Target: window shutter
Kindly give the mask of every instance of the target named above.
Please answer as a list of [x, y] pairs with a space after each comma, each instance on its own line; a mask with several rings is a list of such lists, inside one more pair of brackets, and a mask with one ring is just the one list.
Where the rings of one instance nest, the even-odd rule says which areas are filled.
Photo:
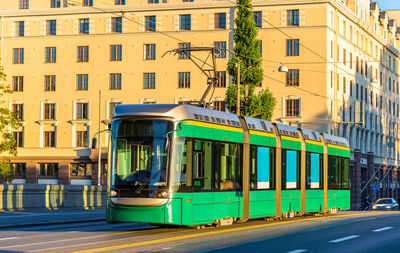
[[282, 117], [285, 117], [286, 115], [286, 101], [285, 97], [282, 97]]

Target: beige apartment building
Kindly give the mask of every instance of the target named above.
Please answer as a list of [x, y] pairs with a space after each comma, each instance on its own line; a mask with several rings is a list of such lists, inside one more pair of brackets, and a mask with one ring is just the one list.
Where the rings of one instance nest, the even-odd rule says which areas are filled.
[[[24, 122], [21, 129], [13, 130], [18, 141], [18, 157], [11, 158], [15, 166], [15, 183], [64, 184], [97, 184], [97, 149], [90, 149], [90, 140], [97, 131], [105, 129], [112, 116], [112, 108], [119, 103], [177, 103], [199, 99], [207, 87], [205, 75], [184, 55], [164, 54], [174, 48], [199, 47], [216, 47], [222, 49], [216, 56], [218, 83], [211, 101], [217, 109], [223, 109], [225, 90], [231, 79], [226, 71], [227, 62], [232, 55], [235, 1], [227, 0], [12, 0], [0, 2], [1, 41], [0, 50], [1, 64], [15, 93], [6, 97], [9, 108], [19, 113]], [[290, 124], [343, 136], [349, 139], [352, 152], [352, 195], [359, 200], [361, 188], [373, 178], [364, 192], [372, 191], [372, 184], [379, 185], [377, 196], [398, 195], [397, 169], [400, 157], [399, 126], [399, 65], [400, 31], [396, 23], [396, 14], [380, 10], [378, 4], [363, 0], [254, 0], [253, 4], [255, 21], [258, 28], [263, 62], [264, 80], [260, 89], [268, 87], [278, 101], [272, 121]], [[106, 159], [107, 133], [103, 133], [101, 141], [103, 163]], [[205, 58], [205, 53], [192, 52], [192, 59]], [[282, 64], [288, 68], [288, 72], [277, 71]]]

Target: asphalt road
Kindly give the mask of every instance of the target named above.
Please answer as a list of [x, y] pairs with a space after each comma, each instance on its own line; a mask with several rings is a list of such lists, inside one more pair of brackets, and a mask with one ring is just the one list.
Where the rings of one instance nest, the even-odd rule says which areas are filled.
[[311, 252], [400, 252], [400, 212], [375, 212], [349, 213], [343, 215], [314, 217], [304, 217], [271, 222], [260, 220], [218, 228], [208, 228], [201, 230], [196, 230], [189, 228], [165, 228], [135, 223], [107, 224], [103, 221], [97, 221], [60, 224], [12, 227], [0, 229], [0, 252], [223, 252], [288, 252], [292, 253]]

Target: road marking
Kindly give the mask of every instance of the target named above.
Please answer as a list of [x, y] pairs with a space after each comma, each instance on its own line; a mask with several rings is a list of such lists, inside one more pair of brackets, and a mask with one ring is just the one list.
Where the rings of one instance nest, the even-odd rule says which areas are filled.
[[336, 243], [352, 239], [359, 237], [359, 235], [353, 235], [345, 237], [330, 241], [328, 242]]
[[392, 227], [386, 227], [382, 228], [373, 230], [373, 232], [379, 232], [383, 231], [394, 228]]
[[6, 238], [0, 238], [0, 240], [9, 240], [18, 238], [20, 237], [10, 237]]
[[299, 253], [307, 251], [308, 250], [302, 249], [299, 249], [295, 250], [287, 252], [288, 253]]
[[104, 247], [78, 251], [72, 253], [89, 253], [106, 251], [142, 246], [161, 243], [193, 238], [226, 233], [260, 228], [278, 225], [283, 225], [291, 223], [306, 221], [314, 221], [332, 218], [347, 218], [360, 216], [375, 215], [384, 215], [384, 213], [370, 213], [364, 214], [366, 213], [358, 214], [360, 213], [354, 214], [348, 214], [337, 216], [330, 216], [318, 218], [309, 218], [282, 222], [250, 226], [222, 230], [200, 233], [178, 236], [170, 237], [159, 239], [147, 241], [137, 242], [125, 244]]

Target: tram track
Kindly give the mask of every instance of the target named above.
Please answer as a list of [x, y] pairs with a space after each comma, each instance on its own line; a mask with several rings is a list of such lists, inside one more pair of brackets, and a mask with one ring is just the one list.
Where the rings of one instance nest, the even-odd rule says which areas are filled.
[[270, 222], [266, 223], [260, 220], [255, 220], [242, 224], [235, 224], [231, 226], [219, 228], [211, 228], [200, 230], [179, 227], [175, 228], [163, 228], [147, 225], [149, 224], [130, 224], [132, 223], [112, 224], [100, 223], [90, 224], [86, 223], [78, 224], [74, 227], [69, 224], [63, 227], [62, 225], [54, 226], [50, 226], [46, 229], [38, 225], [36, 232], [33, 227], [26, 228], [30, 231], [20, 231], [0, 230], [0, 237], [4, 236], [0, 242], [0, 251], [31, 252], [81, 252], [124, 251], [128, 252], [143, 251], [149, 251], [193, 243], [206, 242], [214, 240], [226, 240], [223, 238], [235, 238], [242, 239], [246, 236], [261, 234], [267, 236], [271, 236], [278, 231], [292, 230], [302, 226], [310, 227], [307, 229], [316, 228], [332, 222], [339, 222], [341, 224], [351, 223], [352, 218], [362, 218], [366, 220], [370, 219], [371, 213], [363, 213], [359, 214], [343, 215], [323, 217], [304, 217], [287, 220]]

